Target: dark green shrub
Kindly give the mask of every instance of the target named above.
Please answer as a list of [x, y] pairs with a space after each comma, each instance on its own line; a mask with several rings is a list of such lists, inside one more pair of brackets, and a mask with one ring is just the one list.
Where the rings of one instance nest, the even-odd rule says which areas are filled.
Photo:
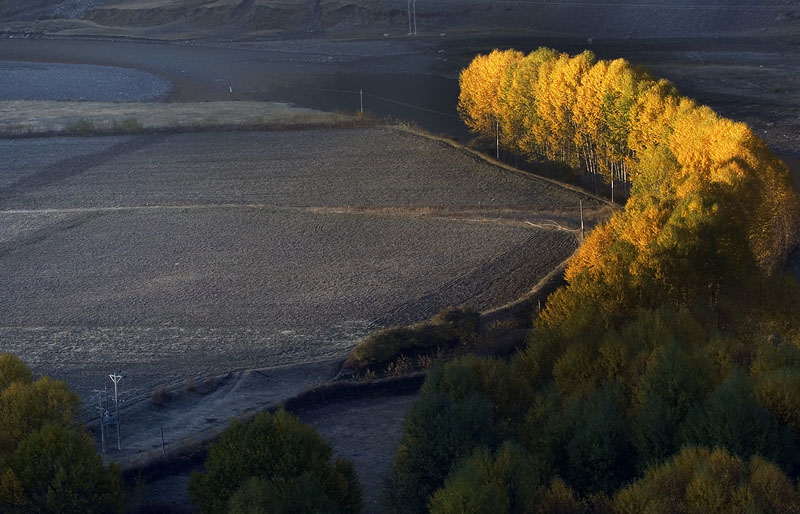
[[7, 460], [7, 465], [0, 478], [0, 511], [10, 514], [18, 513], [63, 514], [104, 514], [122, 511], [123, 492], [120, 471], [114, 466], [105, 469], [101, 458], [96, 452], [92, 441], [86, 433], [72, 428], [55, 425], [47, 425], [26, 437]]
[[479, 391], [476, 377], [470, 373], [469, 369], [457, 363], [433, 369], [405, 420], [403, 436], [394, 459], [392, 470], [386, 484], [386, 507], [390, 513], [425, 513], [430, 495], [444, 484], [445, 479], [459, 460], [470, 455], [476, 447], [483, 446], [492, 448], [499, 443], [500, 435], [493, 423], [493, 410], [489, 399]]
[[563, 415], [570, 425], [564, 449], [566, 460], [553, 462], [561, 470], [561, 476], [580, 493], [612, 492], [634, 474], [631, 465], [634, 461], [632, 448], [628, 442], [624, 412], [619, 406], [619, 399], [607, 386], [584, 400], [573, 403]]
[[635, 455], [627, 433], [625, 412], [621, 405], [620, 394], [607, 385], [601, 389], [584, 398], [565, 403], [556, 390], [550, 388], [537, 395], [523, 429], [523, 440], [533, 455], [538, 458], [550, 473], [561, 477], [580, 494], [608, 493], [630, 478], [634, 472]]
[[704, 386], [701, 381], [702, 374], [687, 354], [676, 343], [672, 342], [654, 350], [650, 356], [636, 392], [637, 400], [641, 407], [633, 418], [633, 434], [641, 471], [662, 461], [677, 451], [678, 447], [677, 431], [690, 409], [702, 398]]
[[0, 353], [0, 512], [5, 514], [30, 513], [113, 513], [121, 510], [123, 498], [120, 471], [114, 466], [106, 468], [97, 454], [91, 439], [82, 429], [77, 419], [78, 397], [71, 392], [65, 383], [42, 376], [34, 382], [31, 373], [17, 357]]
[[748, 458], [753, 455], [760, 455], [778, 464], [787, 472], [793, 473], [797, 464], [796, 452], [797, 448], [795, 438], [788, 427], [778, 425], [768, 411], [757, 402], [753, 394], [751, 384], [742, 371], [736, 370], [727, 381], [720, 385], [706, 401], [692, 409], [680, 429], [681, 442], [686, 446], [702, 445], [712, 447], [722, 447], [741, 458]]
[[33, 382], [12, 381], [7, 387], [0, 389], [0, 469], [5, 461], [28, 436], [48, 424], [70, 427], [77, 425], [76, 413], [79, 405], [79, 398], [70, 391], [66, 383], [53, 380], [45, 376]]
[[163, 408], [167, 406], [173, 399], [173, 393], [169, 390], [163, 386], [155, 389], [151, 394], [150, 400], [151, 404], [157, 407]]
[[536, 514], [599, 514], [588, 510], [586, 506], [569, 486], [560, 478], [556, 478], [545, 492]]
[[795, 435], [800, 435], [800, 369], [794, 368], [782, 368], [764, 374], [758, 377], [755, 384], [754, 393], [759, 403], [767, 409], [777, 421], [791, 427]]
[[355, 369], [361, 369], [387, 365], [400, 355], [423, 354], [429, 353], [441, 348], [450, 348], [477, 336], [480, 315], [471, 308], [448, 308], [436, 314], [428, 321], [409, 327], [394, 327], [380, 330], [370, 335], [353, 350], [347, 359], [346, 366]]
[[33, 376], [30, 370], [24, 365], [20, 359], [15, 356], [8, 353], [2, 353], [0, 356], [0, 391], [6, 388], [13, 382], [19, 382], [25, 384], [29, 384], [33, 382]]
[[395, 359], [401, 352], [414, 346], [419, 335], [415, 330], [405, 327], [393, 327], [377, 331], [370, 335], [353, 349], [346, 362], [346, 366], [355, 369], [361, 369], [388, 363]]
[[114, 129], [116, 132], [131, 133], [137, 133], [142, 131], [143, 127], [141, 123], [137, 118], [133, 117], [127, 117], [119, 121], [114, 123]]
[[674, 454], [678, 447], [678, 426], [681, 421], [674, 418], [667, 402], [659, 395], [647, 396], [644, 404], [635, 415], [632, 421], [632, 428], [633, 442], [637, 452], [638, 460], [637, 467], [639, 471], [660, 463], [670, 456]]
[[435, 492], [431, 500], [430, 507], [431, 514], [460, 514], [464, 513], [499, 514], [524, 514], [535, 511], [544, 490], [544, 477], [540, 475], [541, 467], [531, 461], [524, 449], [516, 444], [507, 442], [494, 455], [486, 448], [479, 448], [454, 471], [446, 481], [444, 487]]
[[425, 385], [426, 388], [434, 388], [445, 392], [453, 398], [457, 399], [475, 392], [482, 394], [490, 403], [493, 415], [493, 422], [499, 432], [510, 436], [517, 431], [516, 427], [522, 423], [529, 409], [533, 394], [524, 374], [524, 368], [516, 363], [509, 365], [501, 359], [468, 355], [443, 367], [431, 374]]
[[76, 135], [84, 135], [92, 133], [95, 129], [94, 123], [90, 120], [85, 118], [81, 118], [76, 120], [68, 122], [66, 126], [66, 131], [71, 134]]
[[[316, 476], [308, 472], [278, 483], [258, 477], [252, 477], [246, 480], [229, 500], [228, 514], [261, 514], [265, 513], [276, 514], [315, 513], [320, 514], [337, 513], [342, 512], [333, 499], [326, 491], [326, 485]], [[340, 464], [344, 461], [339, 461], [343, 477], [347, 477], [347, 480], [357, 480], [355, 473], [349, 463]]]
[[[250, 512], [248, 505], [255, 504], [274, 507], [284, 505], [276, 512], [316, 512], [335, 514], [357, 513], [361, 511], [361, 491], [352, 465], [340, 459], [332, 460], [332, 449], [314, 430], [285, 412], [281, 411], [275, 414], [261, 413], [248, 423], [233, 421], [218, 442], [210, 447], [205, 466], [206, 472], [193, 474], [189, 484], [189, 494], [202, 513]], [[313, 510], [302, 510], [306, 504]]]
[[430, 322], [431, 324], [445, 327], [451, 332], [453, 336], [464, 337], [477, 332], [479, 326], [480, 316], [478, 312], [471, 308], [465, 307], [448, 307], [431, 317]]
[[691, 447], [683, 450], [669, 462], [649, 469], [643, 478], [619, 491], [613, 498], [613, 514], [677, 514], [681, 513], [756, 514], [786, 514], [800, 512], [800, 496], [789, 479], [775, 465], [764, 460], [760, 457], [753, 457], [746, 463], [722, 449], [711, 450]]

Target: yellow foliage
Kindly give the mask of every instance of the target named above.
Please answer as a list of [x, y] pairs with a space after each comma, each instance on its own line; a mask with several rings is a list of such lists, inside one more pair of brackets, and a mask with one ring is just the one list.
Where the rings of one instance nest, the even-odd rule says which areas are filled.
[[536, 97], [532, 92], [538, 83], [542, 65], [555, 59], [559, 55], [556, 51], [545, 48], [539, 48], [518, 61], [514, 61], [507, 69], [505, 78], [498, 96], [500, 100], [497, 115], [500, 125], [501, 139], [503, 144], [534, 157], [539, 155], [544, 142], [536, 139], [533, 129], [538, 124], [538, 118], [536, 112]]
[[500, 85], [504, 82], [507, 68], [514, 62], [520, 60], [522, 56], [521, 52], [510, 50], [503, 51], [495, 50], [488, 55], [480, 55], [475, 58], [470, 65], [461, 72], [459, 79], [460, 91], [458, 109], [470, 130], [486, 134], [493, 134], [495, 130], [495, 123], [498, 117], [500, 99], [498, 93]]
[[738, 458], [721, 449], [685, 448], [669, 462], [647, 470], [643, 478], [619, 491], [613, 499], [613, 514], [666, 514], [677, 513], [705, 514], [709, 513], [724, 514], [774, 514], [800, 512], [800, 496], [785, 475], [774, 465], [757, 456], [753, 457], [747, 465]]
[[[573, 56], [541, 48], [525, 56], [515, 50], [495, 50], [488, 55], [479, 55], [460, 74], [459, 111], [470, 130], [492, 136], [499, 127], [502, 144], [535, 158], [545, 157], [615, 179], [634, 180], [635, 195], [650, 194], [658, 206], [629, 213], [626, 221], [618, 224], [614, 238], [623, 237], [635, 246], [644, 263], [653, 258], [647, 250], [669, 218], [669, 207], [686, 198], [701, 200], [714, 188], [727, 188], [729, 198], [737, 197], [737, 205], [729, 213], [734, 223], [741, 223], [750, 243], [750, 250], [764, 271], [774, 271], [800, 239], [796, 226], [800, 219], [800, 202], [786, 169], [745, 125], [720, 117], [709, 108], [679, 95], [669, 81], [656, 81], [624, 60], [598, 61], [590, 51]], [[576, 258], [572, 273], [589, 268], [600, 249], [608, 247], [609, 233], [595, 232], [592, 237], [601, 239]], [[641, 171], [648, 175], [643, 185], [635, 182]], [[659, 176], [658, 167], [666, 170]]]
[[557, 478], [553, 481], [551, 485], [544, 494], [538, 510], [539, 514], [583, 514], [583, 507], [581, 503], [577, 498], [573, 490], [562, 480]]
[[592, 270], [603, 261], [603, 257], [608, 251], [610, 247], [618, 237], [618, 233], [615, 229], [618, 224], [614, 219], [622, 217], [622, 213], [615, 213], [607, 223], [598, 226], [592, 230], [587, 238], [570, 260], [565, 272], [565, 277], [568, 282], [572, 282], [576, 275], [582, 272]]
[[673, 85], [667, 81], [663, 79], [656, 82], [651, 82], [640, 92], [632, 109], [631, 122], [631, 129], [628, 140], [628, 147], [636, 154], [646, 149], [650, 149], [666, 143], [671, 132], [670, 121], [677, 110], [679, 98]]

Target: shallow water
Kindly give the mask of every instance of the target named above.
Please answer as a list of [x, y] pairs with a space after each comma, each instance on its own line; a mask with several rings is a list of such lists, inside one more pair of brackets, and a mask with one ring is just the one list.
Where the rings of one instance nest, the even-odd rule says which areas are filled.
[[[167, 97], [167, 101], [248, 100], [284, 102], [329, 111], [356, 112], [361, 109], [362, 90], [364, 111], [382, 117], [417, 123], [435, 133], [446, 133], [462, 141], [469, 136], [457, 113], [458, 85], [456, 75], [458, 68], [436, 56], [422, 53], [417, 49], [410, 48], [404, 53], [398, 48], [392, 54], [379, 57], [359, 55], [334, 56], [302, 51], [302, 42], [293, 45], [291, 51], [205, 47], [156, 43], [76, 40], [0, 40], [0, 60], [82, 63], [105, 66], [117, 66], [145, 71], [172, 82], [175, 86]], [[42, 89], [46, 83], [30, 84], [35, 89]], [[71, 69], [80, 76], [81, 67]], [[309, 50], [317, 49], [310, 43]]]

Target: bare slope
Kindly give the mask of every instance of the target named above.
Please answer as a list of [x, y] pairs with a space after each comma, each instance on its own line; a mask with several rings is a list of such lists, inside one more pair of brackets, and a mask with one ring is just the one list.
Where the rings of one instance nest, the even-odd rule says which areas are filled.
[[[307, 35], [355, 33], [359, 34], [404, 33], [408, 31], [407, 0], [63, 0], [0, 0], [0, 13], [5, 21], [30, 20], [41, 18], [82, 18], [106, 27], [125, 27], [141, 35], [140, 29], [147, 26], [151, 37], [159, 34], [168, 39], [179, 33], [183, 37], [192, 34], [217, 37], [287, 34]], [[635, 2], [614, 2], [587, 0], [499, 2], [492, 0], [427, 0], [416, 5], [417, 29], [423, 33], [460, 30], [481, 31], [514, 29], [590, 37], [663, 36], [760, 31], [764, 29], [797, 30], [800, 8], [781, 0], [761, 0], [757, 2], [743, 2], [739, 0], [642, 0]]]

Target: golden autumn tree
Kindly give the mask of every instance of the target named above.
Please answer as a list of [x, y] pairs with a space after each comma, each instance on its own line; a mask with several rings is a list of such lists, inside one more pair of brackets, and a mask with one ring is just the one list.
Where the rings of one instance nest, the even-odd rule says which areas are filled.
[[554, 50], [546, 48], [539, 48], [507, 68], [506, 77], [501, 86], [497, 116], [500, 124], [501, 139], [504, 145], [513, 149], [533, 159], [544, 157], [544, 141], [538, 140], [533, 129], [539, 122], [536, 105], [536, 97], [531, 93], [538, 83], [542, 65], [558, 58], [558, 53]]
[[499, 95], [500, 85], [505, 79], [507, 67], [522, 58], [522, 52], [510, 50], [503, 51], [495, 50], [489, 54], [477, 56], [473, 61], [471, 65], [462, 71], [459, 78], [460, 92], [458, 104], [458, 110], [470, 130], [484, 134], [494, 134], [497, 128]]
[[546, 62], [543, 66], [533, 93], [536, 98], [536, 111], [538, 123], [531, 128], [537, 140], [543, 141], [547, 158], [575, 166], [579, 165], [579, 157], [573, 143], [577, 129], [573, 114], [577, 99], [578, 88], [584, 76], [595, 62], [595, 55], [588, 51], [572, 57], [562, 53], [556, 60]]

